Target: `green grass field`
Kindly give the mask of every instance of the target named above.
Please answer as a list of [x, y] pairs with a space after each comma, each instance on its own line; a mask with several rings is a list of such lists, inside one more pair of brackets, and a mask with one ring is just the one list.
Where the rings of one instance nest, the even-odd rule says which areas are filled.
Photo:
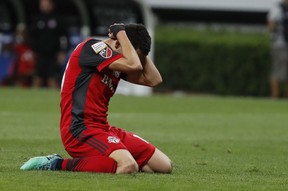
[[288, 190], [288, 100], [280, 100], [208, 96], [192, 96], [174, 97], [166, 95], [156, 95], [152, 97], [129, 97], [117, 95], [111, 100], [109, 118], [111, 124], [136, 133], [154, 144], [168, 155], [174, 163], [174, 170], [171, 175], [159, 174], [147, 174], [141, 173], [130, 175], [123, 175], [65, 172], [39, 171], [19, 171], [21, 164], [33, 156], [57, 153], [67, 158], [68, 156], [62, 146], [59, 133], [59, 91], [43, 90], [27, 90], [0, 88], [0, 191], [28, 190], [59, 191], [109, 190], [118, 191], [127, 190], [136, 191], [167, 190], [236, 191], [253, 191], [264, 190], [271, 191]]

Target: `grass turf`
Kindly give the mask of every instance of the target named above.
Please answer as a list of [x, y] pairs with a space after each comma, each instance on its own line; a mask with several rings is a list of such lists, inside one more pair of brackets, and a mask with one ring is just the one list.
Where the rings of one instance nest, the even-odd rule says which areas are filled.
[[111, 100], [109, 118], [111, 124], [134, 132], [154, 144], [168, 155], [174, 163], [174, 170], [171, 175], [138, 173], [131, 175], [122, 175], [68, 172], [36, 171], [22, 171], [18, 168], [30, 157], [55, 153], [68, 157], [62, 146], [59, 133], [59, 92], [43, 90], [25, 90], [14, 88], [0, 88], [0, 191], [28, 190], [54, 190], [68, 191], [85, 190], [178, 190], [236, 191], [259, 190], [288, 190], [288, 138], [288, 100], [280, 100], [208, 96], [193, 96], [175, 97], [164, 95], [157, 95], [150, 97], [129, 97], [117, 95]]

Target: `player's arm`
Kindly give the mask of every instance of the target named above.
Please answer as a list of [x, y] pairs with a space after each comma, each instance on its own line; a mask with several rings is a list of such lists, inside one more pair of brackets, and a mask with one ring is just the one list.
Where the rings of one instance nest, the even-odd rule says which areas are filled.
[[110, 70], [119, 71], [128, 74], [132, 72], [142, 71], [143, 67], [142, 66], [139, 58], [135, 50], [127, 36], [126, 31], [125, 33], [125, 28], [124, 24], [115, 24], [110, 26], [110, 30], [109, 37], [113, 39], [117, 39], [121, 47], [123, 57], [115, 61], [108, 66]]
[[129, 74], [127, 74], [127, 78], [126, 80], [132, 83], [149, 86], [151, 87], [156, 86], [161, 83], [162, 83], [162, 78], [160, 73], [151, 59], [147, 56], [145, 56], [140, 53], [139, 54], [139, 55], [143, 69], [142, 71], [137, 72]]

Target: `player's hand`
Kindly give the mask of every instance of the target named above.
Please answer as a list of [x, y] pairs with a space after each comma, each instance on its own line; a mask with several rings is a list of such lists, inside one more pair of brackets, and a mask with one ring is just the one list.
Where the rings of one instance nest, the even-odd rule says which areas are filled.
[[108, 32], [110, 33], [108, 34], [109, 38], [110, 38], [114, 40], [118, 39], [117, 38], [117, 33], [122, 30], [125, 30], [125, 25], [122, 23], [116, 23], [112, 25], [110, 25]]

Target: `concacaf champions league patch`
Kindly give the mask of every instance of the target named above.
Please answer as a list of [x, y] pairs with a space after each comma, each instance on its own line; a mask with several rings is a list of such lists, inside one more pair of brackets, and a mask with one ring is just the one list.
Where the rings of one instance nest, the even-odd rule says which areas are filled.
[[106, 59], [111, 57], [112, 56], [112, 52], [111, 48], [107, 46], [108, 45], [103, 42], [98, 42], [96, 43], [91, 46], [93, 50], [94, 50], [96, 54], [98, 54], [104, 58]]

